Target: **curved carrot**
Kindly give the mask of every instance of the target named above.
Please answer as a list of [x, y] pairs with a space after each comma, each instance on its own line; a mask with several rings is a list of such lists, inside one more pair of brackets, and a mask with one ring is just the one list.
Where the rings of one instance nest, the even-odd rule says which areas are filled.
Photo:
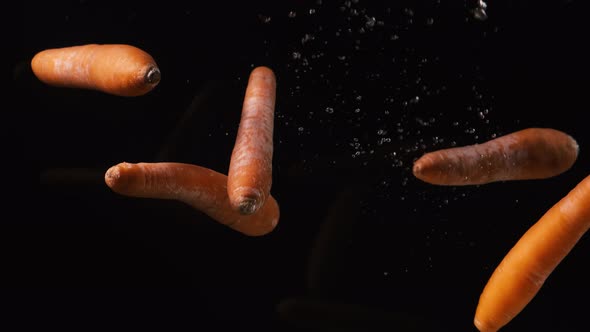
[[273, 134], [276, 91], [276, 80], [273, 71], [266, 67], [257, 67], [251, 72], [245, 94], [240, 122], [235, 143], [230, 160], [227, 189], [232, 208], [242, 214], [251, 214], [256, 212], [264, 203], [270, 192], [272, 181]]
[[588, 176], [563, 198], [548, 210], [520, 239], [508, 253], [497, 267], [481, 293], [475, 314], [474, 323], [480, 332], [495, 332], [508, 323], [530, 302], [540, 289], [549, 275], [569, 252], [590, 227], [590, 176]]
[[257, 236], [266, 234], [273, 230], [279, 219], [279, 207], [275, 199], [270, 197], [256, 214], [245, 216], [233, 211], [230, 207], [226, 186], [227, 176], [210, 169], [191, 164], [163, 162], [159, 163], [140, 163], [134, 164], [123, 162], [108, 169], [105, 174], [105, 182], [113, 191], [126, 196], [163, 199], [174, 199], [185, 203], [206, 214], [218, 222], [249, 236]]
[[137, 96], [145, 94], [150, 91], [160, 82], [161, 76], [159, 68], [151, 55], [134, 46], [122, 44], [89, 44], [85, 45], [74, 46], [44, 50], [36, 54], [31, 61], [32, 70], [38, 79], [47, 84], [53, 86], [88, 89], [96, 90], [115, 95], [124, 96]]
[[437, 185], [476, 185], [499, 181], [537, 179], [548, 178], [559, 174], [569, 169], [574, 163], [578, 155], [578, 144], [570, 135], [554, 129], [546, 128], [528, 128], [505, 135], [480, 144], [444, 149], [427, 153], [414, 162], [413, 169], [413, 175], [425, 182]]

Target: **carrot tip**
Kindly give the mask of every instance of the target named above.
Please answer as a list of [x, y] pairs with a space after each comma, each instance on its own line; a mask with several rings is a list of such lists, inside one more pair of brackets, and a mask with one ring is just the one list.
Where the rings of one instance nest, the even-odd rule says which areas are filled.
[[161, 79], [161, 73], [158, 67], [154, 66], [151, 66], [146, 73], [145, 78], [146, 83], [151, 84], [158, 84]]
[[422, 171], [422, 170], [421, 166], [414, 164], [416, 165], [414, 165], [412, 170], [414, 175], [419, 175]]
[[238, 209], [239, 207], [239, 212], [244, 215], [248, 215], [252, 214], [257, 211], [259, 207], [258, 203], [256, 199], [243, 199], [239, 204]]
[[106, 184], [110, 187], [114, 187], [121, 176], [121, 174], [118, 166], [113, 166], [108, 169], [105, 174], [105, 180]]
[[498, 330], [493, 328], [489, 327], [478, 319], [479, 318], [474, 318], [474, 324], [478, 331], [483, 332], [494, 332]]

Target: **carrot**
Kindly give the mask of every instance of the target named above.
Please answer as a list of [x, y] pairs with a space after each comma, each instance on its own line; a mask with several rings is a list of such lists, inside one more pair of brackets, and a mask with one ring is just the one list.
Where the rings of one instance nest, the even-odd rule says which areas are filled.
[[273, 133], [276, 90], [276, 80], [273, 71], [266, 67], [257, 67], [251, 72], [245, 94], [239, 126], [229, 165], [227, 189], [232, 209], [246, 215], [254, 213], [264, 204], [265, 200], [270, 194], [272, 183]]
[[443, 149], [427, 153], [415, 161], [413, 168], [414, 176], [427, 183], [438, 185], [477, 185], [500, 181], [515, 180], [543, 179], [555, 176], [568, 170], [574, 163], [578, 155], [578, 144], [570, 135], [551, 128], [528, 128], [505, 135], [480, 144]]
[[579, 183], [564, 197], [549, 209], [519, 240], [498, 265], [485, 286], [480, 296], [475, 315], [474, 323], [480, 332], [495, 332], [508, 323], [529, 303], [538, 292], [548, 277], [590, 227], [590, 175]]
[[226, 186], [227, 176], [210, 169], [190, 164], [165, 162], [155, 163], [129, 163], [123, 162], [108, 169], [105, 174], [105, 183], [115, 192], [126, 196], [165, 199], [173, 199], [183, 202], [204, 213], [218, 222], [246, 235], [253, 236], [258, 236], [266, 234], [273, 230], [279, 219], [279, 207], [275, 199], [270, 197], [256, 214], [245, 216], [233, 211], [230, 207]]
[[150, 91], [160, 82], [161, 76], [159, 68], [151, 55], [134, 46], [122, 44], [89, 44], [83, 45], [58, 48], [44, 50], [34, 55], [31, 61], [31, 67], [36, 77], [41, 81], [52, 86], [87, 89], [96, 90], [115, 95], [124, 96], [136, 96], [143, 95]]

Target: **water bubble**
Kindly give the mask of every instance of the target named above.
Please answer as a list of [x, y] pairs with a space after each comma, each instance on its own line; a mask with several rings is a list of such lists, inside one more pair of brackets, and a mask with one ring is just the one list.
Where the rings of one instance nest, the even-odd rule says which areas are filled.
[[429, 18], [426, 20], [426, 24], [430, 26], [433, 25], [434, 21], [434, 18]]
[[288, 17], [291, 18], [295, 18], [297, 14], [296, 11], [291, 11], [288, 13]]
[[301, 43], [304, 44], [309, 41], [315, 39], [314, 35], [309, 34], [305, 34], [303, 38], [302, 36]]
[[292, 58], [295, 59], [300, 59], [301, 57], [301, 53], [297, 52], [293, 52], [292, 54]]
[[482, 0], [479, 0], [477, 6], [472, 10], [472, 14], [474, 18], [480, 21], [484, 21], [488, 18], [487, 14], [485, 10], [487, 8], [487, 4]]
[[368, 17], [367, 15], [366, 19], [366, 23], [365, 24], [367, 28], [371, 28], [375, 26], [376, 21], [375, 17]]
[[258, 14], [259, 19], [264, 23], [270, 23], [271, 19], [271, 17], [269, 16], [264, 15], [260, 14], [259, 16]]
[[331, 107], [326, 107], [325, 112], [329, 114], [333, 114], [334, 113], [334, 109]]

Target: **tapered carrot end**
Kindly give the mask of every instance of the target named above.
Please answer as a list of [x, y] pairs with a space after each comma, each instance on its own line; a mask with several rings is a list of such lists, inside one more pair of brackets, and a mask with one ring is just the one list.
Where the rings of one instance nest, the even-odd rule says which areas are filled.
[[479, 332], [494, 332], [498, 331], [498, 329], [492, 328], [487, 324], [479, 320], [476, 315], [476, 317], [474, 319], [474, 324], [476, 328], [477, 328]]
[[263, 193], [259, 190], [255, 188], [249, 187], [240, 187], [233, 190], [230, 195], [230, 203], [233, 209], [243, 215], [250, 215], [256, 213], [264, 204], [264, 197]]
[[161, 78], [161, 73], [158, 67], [156, 66], [151, 66], [146, 72], [144, 79], [146, 84], [152, 85], [154, 86], [158, 84], [160, 82]]
[[129, 170], [133, 165], [129, 163], [124, 162], [111, 167], [105, 172], [105, 183], [114, 191], [119, 193], [124, 192], [126, 188], [130, 186], [130, 177], [128, 176]]
[[253, 76], [261, 75], [267, 77], [271, 77], [274, 79], [276, 78], [272, 69], [266, 66], [258, 66], [252, 70], [250, 75]]
[[258, 210], [259, 206], [259, 205], [256, 199], [254, 199], [246, 198], [240, 202], [238, 206], [239, 206], [238, 209], [241, 214], [247, 215], [252, 214]]
[[278, 224], [280, 216], [280, 209], [276, 200], [270, 195], [269, 197], [256, 213], [238, 218], [238, 221], [228, 226], [248, 236], [261, 236], [266, 235], [272, 232]]
[[415, 162], [412, 169], [413, 175], [419, 178], [422, 174], [422, 170], [423, 170], [420, 164], [416, 163]]
[[121, 173], [120, 173], [118, 165], [110, 167], [106, 172], [105, 175], [105, 183], [111, 188], [116, 187], [117, 183], [121, 177]]
[[413, 175], [417, 178], [421, 180], [426, 182], [430, 182], [430, 179], [429, 179], [431, 171], [431, 167], [429, 167], [428, 163], [425, 163], [425, 159], [421, 158], [416, 161], [413, 166], [412, 171]]

